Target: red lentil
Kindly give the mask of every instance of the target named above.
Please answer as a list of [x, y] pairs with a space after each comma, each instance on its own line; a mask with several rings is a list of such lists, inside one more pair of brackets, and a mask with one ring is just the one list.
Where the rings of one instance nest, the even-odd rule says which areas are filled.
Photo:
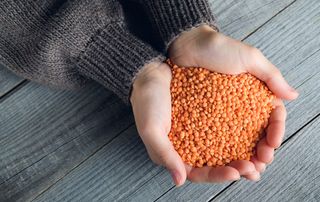
[[262, 133], [267, 125], [268, 119], [273, 108], [272, 101], [274, 96], [264, 83], [249, 73], [244, 73], [237, 75], [230, 75], [213, 72], [201, 67], [179, 67], [173, 64], [168, 59], [168, 63], [172, 69], [171, 95], [172, 101], [172, 124], [169, 136], [170, 141], [173, 143], [174, 147], [185, 162], [195, 167], [210, 166], [220, 166], [225, 165], [234, 160], [249, 160], [254, 155], [257, 142], [261, 139]]

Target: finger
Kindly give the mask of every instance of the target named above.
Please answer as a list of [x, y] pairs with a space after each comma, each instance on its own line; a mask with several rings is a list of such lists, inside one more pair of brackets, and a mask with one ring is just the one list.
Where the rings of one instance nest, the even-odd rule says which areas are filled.
[[254, 181], [259, 181], [261, 177], [259, 172], [256, 171], [250, 174], [246, 175], [243, 176], [243, 177], [249, 180]]
[[249, 160], [252, 161], [255, 166], [257, 172], [258, 171], [260, 173], [264, 172], [266, 168], [266, 164], [260, 161], [258, 161], [256, 157], [253, 157]]
[[238, 170], [238, 171], [240, 175], [244, 175], [249, 174], [256, 171], [256, 169], [254, 165], [251, 161], [243, 160], [235, 160], [237, 161], [233, 161], [227, 165], [230, 166]]
[[272, 162], [274, 154], [274, 149], [267, 144], [266, 139], [267, 138], [264, 138], [259, 141], [259, 142], [256, 149], [257, 151], [257, 160], [262, 161], [260, 162], [266, 163], [268, 164]]
[[230, 163], [229, 166], [231, 166], [235, 168], [239, 171], [240, 175], [246, 178], [246, 179], [256, 181], [260, 179], [260, 175], [258, 171], [257, 171], [253, 162], [245, 160], [238, 160]]
[[198, 183], [202, 182], [206, 182], [213, 183], [213, 182], [217, 183], [221, 182], [232, 181], [240, 179], [240, 175], [237, 169], [234, 168], [230, 166], [222, 166], [220, 167], [208, 167], [196, 168], [192, 168], [188, 173], [188, 179], [194, 182], [198, 182]]
[[285, 127], [286, 111], [285, 107], [283, 103], [280, 99], [277, 99], [274, 101], [275, 105], [275, 109], [272, 111], [270, 116], [268, 125], [266, 138], [268, 145], [274, 148], [278, 148], [280, 146], [284, 136], [285, 131]]
[[143, 141], [146, 146], [147, 149], [150, 156], [155, 163], [162, 165], [167, 168], [171, 175], [175, 184], [178, 186], [183, 185], [186, 179], [186, 170], [184, 164], [184, 163], [179, 155], [175, 150], [173, 146], [165, 133], [158, 132], [157, 133], [155, 129], [152, 134], [146, 135], [141, 135]]
[[278, 97], [283, 99], [292, 100], [298, 97], [298, 92], [289, 85], [283, 77], [280, 71], [259, 51], [255, 51], [254, 58], [253, 56], [255, 62], [249, 67], [248, 71], [266, 83], [270, 90]]

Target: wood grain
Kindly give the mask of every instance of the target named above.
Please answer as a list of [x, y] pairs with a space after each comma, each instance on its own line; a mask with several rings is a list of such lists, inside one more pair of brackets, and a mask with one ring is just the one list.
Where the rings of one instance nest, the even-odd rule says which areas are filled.
[[6, 151], [0, 153], [0, 201], [10, 200], [11, 201], [27, 201], [47, 188], [62, 177], [69, 171], [87, 158], [108, 142], [124, 129], [133, 124], [133, 118], [129, 108], [123, 105], [116, 96], [98, 85], [91, 85], [84, 89], [78, 92], [73, 92], [54, 90], [48, 88], [34, 83], [29, 83], [20, 90], [2, 102], [0, 106], [0, 123], [1, 127], [0, 134], [0, 148]]
[[277, 157], [273, 164], [271, 164], [265, 173], [262, 180], [255, 183], [242, 180], [238, 182], [214, 199], [213, 201], [276, 201], [312, 201], [316, 202], [320, 201], [320, 174], [319, 170], [320, 166], [320, 157], [319, 153], [320, 143], [319, 135], [320, 131], [320, 115], [310, 125], [302, 130], [290, 140], [290, 144], [285, 144], [281, 149], [277, 151]]
[[25, 79], [19, 77], [15, 75], [3, 66], [0, 63], [0, 100], [2, 96], [8, 92], [17, 85]]
[[[170, 191], [158, 200], [163, 201], [189, 201], [195, 199], [198, 201], [205, 201], [225, 188], [227, 184], [213, 185], [204, 184], [198, 185], [188, 183], [179, 189], [174, 188], [170, 177], [164, 169], [153, 166], [151, 162], [147, 160], [144, 152], [143, 146], [138, 144], [132, 150], [132, 154], [105, 156], [99, 153], [101, 157], [94, 155], [94, 160], [89, 160], [81, 165], [70, 174], [57, 183], [39, 197], [36, 201], [45, 201], [54, 198], [55, 201], [62, 201], [67, 200], [76, 201], [80, 199], [91, 200], [98, 200], [111, 201], [115, 200], [134, 201], [153, 201], [169, 190]], [[286, 135], [286, 139], [292, 135], [312, 118], [320, 113], [320, 107], [313, 105], [319, 97], [317, 90], [320, 88], [318, 67], [320, 62], [319, 51], [308, 44], [302, 44], [296, 40], [297, 36], [306, 37], [310, 35], [315, 37], [319, 34], [319, 30], [310, 26], [316, 22], [315, 13], [310, 14], [309, 23], [305, 24], [305, 28], [300, 27], [300, 32], [297, 27], [291, 35], [292, 41], [287, 41], [292, 46], [286, 47], [282, 47], [280, 54], [283, 54], [282, 61], [278, 64], [286, 74], [286, 78], [300, 91], [300, 97], [297, 101], [288, 103], [289, 117], [294, 117], [288, 120], [288, 129]], [[288, 23], [288, 17], [295, 19], [288, 25], [287, 29], [292, 29], [291, 25], [295, 24], [299, 19], [298, 17], [303, 11], [298, 12], [298, 7], [293, 6], [269, 22], [266, 26], [272, 27], [274, 32], [287, 32], [282, 27], [274, 28], [274, 23]], [[141, 154], [133, 158], [130, 165], [135, 171], [134, 175], [125, 167], [119, 166], [117, 169], [118, 173], [115, 177], [107, 168], [99, 169], [98, 161], [109, 161], [114, 162], [110, 159], [117, 159], [118, 165], [127, 165], [128, 158], [135, 153]], [[269, 29], [260, 30], [249, 38], [248, 41], [255, 39], [251, 37], [264, 38]], [[277, 46], [273, 41], [273, 37], [269, 37], [269, 41], [263, 41], [272, 52], [272, 47]], [[116, 143], [112, 143], [105, 146], [102, 153], [106, 153], [114, 147], [117, 148]], [[89, 178], [96, 183], [89, 185], [96, 186], [90, 190], [86, 180]], [[295, 54], [290, 54], [286, 55], [282, 52], [287, 52], [293, 45]], [[288, 16], [288, 12], [294, 12], [289, 9], [295, 9], [296, 14], [292, 16]], [[310, 53], [302, 57], [298, 56], [306, 52]], [[286, 61], [295, 60], [294, 62], [287, 65]], [[120, 151], [124, 148], [129, 147], [130, 143], [128, 145], [121, 147]], [[284, 34], [279, 37], [288, 37]], [[126, 178], [124, 182], [122, 180], [123, 176]], [[264, 52], [268, 48], [263, 48]], [[139, 166], [140, 170], [135, 170]], [[316, 39], [313, 43], [317, 43]], [[99, 173], [97, 176], [95, 172]]]
[[[120, 200], [126, 193], [136, 189], [140, 186], [147, 182], [149, 178], [161, 169], [149, 161], [146, 152], [134, 126], [133, 126], [116, 138], [93, 156], [56, 184], [49, 190], [38, 197], [35, 201], [103, 201], [111, 201]], [[144, 200], [151, 200], [149, 197]]]
[[242, 39], [249, 35], [261, 26], [268, 20], [273, 17], [289, 5], [296, 1], [294, 0], [259, 0], [255, 1], [245, 0], [209, 0], [213, 13], [214, 14], [221, 32], [225, 33], [225, 34], [237, 39]]

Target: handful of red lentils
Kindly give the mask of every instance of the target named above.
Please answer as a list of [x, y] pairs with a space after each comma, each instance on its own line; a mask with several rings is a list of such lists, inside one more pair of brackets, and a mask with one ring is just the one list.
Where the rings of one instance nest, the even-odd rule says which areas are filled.
[[268, 123], [268, 119], [273, 108], [272, 101], [274, 96], [264, 83], [249, 73], [245, 73], [238, 75], [229, 75], [212, 72], [204, 68], [196, 67], [180, 67], [172, 64], [168, 59], [168, 63], [172, 68], [171, 96], [172, 98], [172, 124], [169, 139], [173, 144], [175, 149], [185, 162], [195, 167], [210, 166], [222, 166], [234, 160], [249, 160], [255, 154], [255, 147]]

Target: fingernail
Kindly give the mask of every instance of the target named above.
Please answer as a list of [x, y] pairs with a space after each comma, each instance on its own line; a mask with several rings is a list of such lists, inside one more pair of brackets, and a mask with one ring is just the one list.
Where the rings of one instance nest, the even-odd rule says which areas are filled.
[[175, 170], [171, 170], [170, 173], [176, 186], [179, 186], [180, 184], [181, 178], [179, 173]]

